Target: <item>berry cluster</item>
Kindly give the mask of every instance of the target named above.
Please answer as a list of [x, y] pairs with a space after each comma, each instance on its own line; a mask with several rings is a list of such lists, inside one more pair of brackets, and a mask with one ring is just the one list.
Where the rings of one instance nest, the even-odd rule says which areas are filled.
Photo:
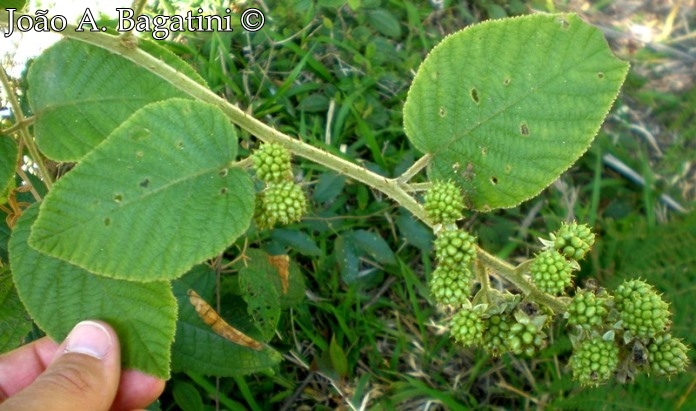
[[550, 235], [551, 240], [541, 240], [545, 247], [535, 258], [530, 267], [530, 272], [532, 280], [539, 290], [554, 295], [562, 294], [572, 284], [573, 272], [579, 268], [578, 261], [582, 259], [589, 250], [593, 243], [595, 238], [589, 227], [572, 222], [563, 224], [558, 230]]
[[[490, 273], [477, 260], [476, 238], [454, 224], [464, 215], [461, 191], [451, 182], [434, 182], [426, 194], [424, 207], [428, 216], [436, 226], [434, 243], [436, 267], [429, 283], [431, 294], [437, 303], [455, 309], [449, 324], [453, 339], [464, 347], [480, 347], [495, 357], [505, 353], [533, 356], [547, 345], [547, 330], [554, 314], [564, 313], [574, 350], [569, 362], [574, 378], [583, 385], [599, 385], [614, 377], [623, 382], [632, 378], [640, 371], [668, 376], [684, 371], [688, 364], [687, 347], [669, 334], [670, 316], [668, 306], [652, 286], [641, 280], [626, 280], [613, 293], [589, 283], [585, 288], [577, 288], [572, 298], [561, 296], [573, 284], [573, 272], [579, 269], [579, 260], [585, 258], [596, 238], [586, 225], [565, 222], [548, 240], [542, 240], [544, 247], [533, 259], [517, 267], [515, 273], [521, 282], [532, 280], [528, 284], [530, 291], [520, 294], [498, 291], [490, 286]], [[538, 302], [545, 299], [556, 300], [554, 310]], [[475, 279], [481, 286], [472, 298], [471, 291]]]
[[688, 364], [687, 349], [681, 341], [673, 338], [669, 332], [670, 324], [670, 314], [668, 306], [652, 286], [641, 280], [626, 280], [612, 293], [602, 289], [578, 289], [570, 303], [564, 316], [571, 328], [571, 336], [575, 349], [570, 362], [574, 377], [584, 385], [598, 385], [607, 381], [614, 375], [620, 382], [632, 379], [640, 371], [668, 376], [684, 371]]
[[265, 143], [251, 155], [257, 177], [265, 183], [265, 189], [257, 194], [255, 220], [258, 227], [262, 229], [271, 229], [277, 224], [287, 224], [299, 221], [307, 210], [307, 199], [301, 187], [293, 181], [291, 161], [291, 153], [281, 145], [273, 143]]

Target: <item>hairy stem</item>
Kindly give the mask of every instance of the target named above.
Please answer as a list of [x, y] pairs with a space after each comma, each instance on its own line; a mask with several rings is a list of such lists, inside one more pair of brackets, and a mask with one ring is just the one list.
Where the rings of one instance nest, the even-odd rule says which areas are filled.
[[42, 178], [46, 187], [50, 189], [52, 185], [52, 178], [34, 141], [28, 129], [28, 122], [25, 117], [11, 83], [3, 66], [0, 66], [0, 82], [5, 90], [18, 126], [19, 124], [18, 132], [22, 141], [27, 148], [32, 159], [39, 169]]

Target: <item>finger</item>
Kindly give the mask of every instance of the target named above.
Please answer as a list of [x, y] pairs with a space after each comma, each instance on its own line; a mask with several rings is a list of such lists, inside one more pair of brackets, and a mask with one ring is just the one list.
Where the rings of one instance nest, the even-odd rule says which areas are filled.
[[48, 337], [44, 337], [6, 354], [0, 355], [0, 404], [6, 398], [13, 395], [26, 387], [34, 381], [46, 368], [52, 360], [59, 345]]
[[112, 409], [112, 411], [121, 411], [145, 408], [156, 400], [161, 394], [165, 387], [165, 382], [162, 380], [135, 370], [124, 370], [121, 375], [121, 380]]
[[105, 411], [109, 409], [115, 397], [120, 379], [120, 354], [118, 338], [112, 328], [104, 323], [91, 321], [83, 321], [74, 328], [60, 347], [57, 356], [44, 372], [29, 386], [4, 402], [0, 407], [2, 411], [19, 410], [32, 411], [44, 410], [67, 411], [84, 410]]

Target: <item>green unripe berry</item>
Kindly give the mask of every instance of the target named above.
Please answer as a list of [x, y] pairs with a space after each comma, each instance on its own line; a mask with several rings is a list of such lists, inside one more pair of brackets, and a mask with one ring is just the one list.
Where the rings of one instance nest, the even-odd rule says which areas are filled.
[[554, 233], [550, 236], [553, 243], [553, 247], [567, 258], [578, 261], [582, 259], [590, 249], [595, 240], [595, 236], [586, 224], [579, 225], [575, 222], [571, 223], [563, 223], [561, 227]]
[[452, 224], [463, 217], [462, 212], [464, 208], [463, 196], [460, 188], [450, 181], [446, 182], [436, 181], [431, 184], [424, 197], [424, 206], [427, 216], [436, 224]]
[[663, 301], [652, 285], [640, 280], [626, 280], [616, 290], [614, 296], [616, 307], [619, 312], [624, 328], [629, 331], [635, 336], [641, 338], [648, 338], [653, 337], [666, 331], [669, 326], [669, 311], [668, 304]]
[[275, 143], [264, 143], [260, 148], [254, 151], [252, 158], [257, 177], [263, 181], [270, 183], [278, 183], [292, 179], [291, 160], [291, 152], [284, 147]]
[[472, 235], [461, 229], [445, 230], [439, 232], [434, 242], [437, 263], [439, 267], [445, 267], [454, 270], [459, 270], [468, 269], [471, 262], [475, 257], [476, 253], [476, 238]]
[[519, 355], [533, 356], [537, 351], [545, 346], [546, 342], [546, 336], [538, 325], [530, 320], [523, 321], [514, 323], [510, 328], [506, 344], [510, 352]]
[[467, 268], [460, 269], [458, 270], [439, 266], [433, 271], [431, 279], [429, 283], [430, 291], [433, 298], [440, 304], [458, 306], [465, 303], [468, 299], [471, 287], [471, 282], [473, 275], [471, 271]]
[[556, 295], [562, 293], [572, 282], [572, 278], [573, 264], [557, 251], [553, 249], [542, 250], [535, 258], [530, 267], [532, 280], [539, 290], [547, 293]]
[[269, 183], [266, 189], [257, 196], [257, 203], [255, 220], [260, 229], [271, 228], [278, 223], [285, 225], [294, 222], [299, 221], [307, 210], [307, 201], [304, 192], [300, 186], [291, 181], [276, 183]]
[[496, 314], [484, 320], [485, 331], [483, 337], [483, 348], [490, 354], [495, 357], [497, 357], [504, 353], [509, 351], [509, 347], [507, 342], [510, 330], [515, 321], [511, 315], [505, 314]]
[[480, 310], [473, 308], [463, 308], [456, 312], [450, 321], [450, 332], [455, 341], [465, 346], [477, 346], [481, 344], [483, 338], [484, 328], [484, 322], [481, 316]]
[[568, 306], [564, 316], [568, 321], [568, 325], [578, 326], [585, 330], [599, 329], [606, 319], [609, 312], [609, 306], [611, 303], [611, 296], [605, 292], [601, 292], [599, 295], [590, 290], [578, 289], [575, 295]]
[[595, 338], [582, 342], [570, 357], [569, 364], [573, 372], [574, 379], [584, 385], [592, 385], [596, 386], [609, 380], [617, 368], [619, 361], [619, 347], [612, 340], [608, 341], [596, 336]]
[[670, 376], [684, 371], [689, 363], [689, 359], [687, 355], [688, 348], [678, 339], [673, 338], [668, 334], [655, 338], [648, 346], [648, 358], [651, 371], [661, 376]]

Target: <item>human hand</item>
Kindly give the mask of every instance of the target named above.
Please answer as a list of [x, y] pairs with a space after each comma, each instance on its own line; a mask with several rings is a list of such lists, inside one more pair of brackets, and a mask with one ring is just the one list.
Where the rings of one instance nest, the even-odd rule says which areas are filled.
[[63, 343], [59, 345], [47, 337], [40, 339], [6, 354], [0, 356], [0, 411], [25, 411], [44, 410], [65, 411], [88, 410], [92, 411], [129, 410], [145, 407], [158, 398], [164, 388], [164, 381], [133, 370], [121, 371], [119, 340], [113, 329], [103, 322], [83, 321], [75, 326]]

